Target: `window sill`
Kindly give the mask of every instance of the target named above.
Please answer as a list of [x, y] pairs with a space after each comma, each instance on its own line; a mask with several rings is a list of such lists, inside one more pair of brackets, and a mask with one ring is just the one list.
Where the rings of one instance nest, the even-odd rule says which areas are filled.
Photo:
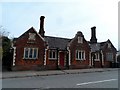
[[114, 62], [114, 60], [113, 60], [107, 60], [105, 61]]
[[85, 61], [85, 59], [75, 59], [78, 61]]
[[23, 58], [25, 61], [26, 59], [35, 60], [39, 58]]
[[57, 58], [47, 58], [50, 60], [57, 60]]
[[95, 61], [100, 61], [100, 59], [95, 59]]

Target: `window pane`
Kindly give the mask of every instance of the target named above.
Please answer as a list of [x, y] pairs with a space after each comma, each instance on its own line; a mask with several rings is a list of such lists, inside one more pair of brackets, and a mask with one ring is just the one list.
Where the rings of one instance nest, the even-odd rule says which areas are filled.
[[30, 49], [26, 48], [25, 49], [24, 56], [25, 54], [24, 58], [28, 58], [28, 50]]
[[49, 52], [49, 58], [56, 58], [56, 52], [52, 50], [50, 51]]
[[36, 48], [35, 50], [34, 48], [34, 53], [33, 58], [37, 58], [37, 53], [38, 53]]
[[97, 55], [97, 59], [99, 59], [99, 52]]
[[49, 51], [49, 58], [52, 58], [52, 51]]
[[56, 58], [56, 54], [57, 53], [53, 52], [53, 58]]
[[85, 59], [85, 52], [81, 50], [76, 50], [76, 59], [81, 60]]
[[98, 59], [98, 55], [99, 54], [95, 53], [95, 59]]
[[96, 59], [98, 59], [98, 54], [96, 54]]
[[80, 51], [79, 54], [79, 59], [82, 59], [82, 56]]
[[84, 52], [82, 50], [82, 58], [80, 59], [84, 59]]
[[32, 47], [31, 49], [30, 47], [29, 58], [32, 58], [33, 51]]

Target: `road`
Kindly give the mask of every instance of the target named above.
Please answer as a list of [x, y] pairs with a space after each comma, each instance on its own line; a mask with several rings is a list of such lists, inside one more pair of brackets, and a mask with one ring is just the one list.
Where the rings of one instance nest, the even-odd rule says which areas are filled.
[[46, 76], [38, 76], [34, 77], [18, 78], [13, 78], [3, 79], [2, 82], [2, 87], [5, 88], [118, 88], [118, 71], [108, 71], [104, 72], [99, 72], [89, 73], [73, 74], [60, 75]]

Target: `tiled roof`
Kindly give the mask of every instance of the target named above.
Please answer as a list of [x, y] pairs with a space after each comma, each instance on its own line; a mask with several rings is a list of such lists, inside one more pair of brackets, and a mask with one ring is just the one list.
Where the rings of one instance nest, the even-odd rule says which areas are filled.
[[[107, 43], [111, 43], [112, 42], [108, 39], [107, 41], [94, 43], [92, 44], [88, 41], [89, 44], [91, 49], [91, 52], [96, 52], [97, 51], [104, 50], [104, 48], [105, 48]], [[115, 50], [117, 49], [113, 46], [115, 49]]]
[[67, 49], [67, 45], [70, 41], [71, 39], [64, 38], [54, 37], [49, 36], [45, 36], [44, 38], [48, 45], [50, 49], [54, 49], [55, 48], [56, 49], [57, 48], [61, 50], [66, 50]]
[[90, 44], [91, 52], [101, 51], [100, 50], [104, 49], [105, 46], [107, 42], [108, 41], [95, 43], [91, 44], [88, 40], [89, 46]]
[[100, 44], [98, 43], [94, 43], [96, 44], [90, 44], [91, 52], [95, 52], [100, 50]]
[[[67, 46], [72, 39], [65, 38], [57, 37], [50, 36], [46, 36], [44, 37], [45, 41], [45, 43], [46, 41], [50, 49], [57, 49], [58, 48], [60, 50], [67, 50]], [[88, 42], [91, 49], [91, 52], [94, 52], [99, 51], [103, 49], [104, 49], [104, 48], [108, 42], [110, 42], [108, 39], [107, 41], [95, 43], [91, 44], [89, 40]], [[14, 37], [13, 42], [17, 40], [19, 38], [15, 38]]]
[[104, 49], [104, 48], [107, 43], [107, 41], [103, 42], [100, 43], [100, 48], [103, 49]]

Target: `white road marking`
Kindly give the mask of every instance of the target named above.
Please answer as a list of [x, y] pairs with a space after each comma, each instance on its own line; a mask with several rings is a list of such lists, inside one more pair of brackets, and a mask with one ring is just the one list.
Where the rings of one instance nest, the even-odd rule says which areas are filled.
[[88, 82], [77, 84], [76, 83], [77, 86], [90, 84], [99, 83], [111, 81], [114, 81], [118, 79], [110, 79], [108, 80], [104, 80], [98, 81]]

